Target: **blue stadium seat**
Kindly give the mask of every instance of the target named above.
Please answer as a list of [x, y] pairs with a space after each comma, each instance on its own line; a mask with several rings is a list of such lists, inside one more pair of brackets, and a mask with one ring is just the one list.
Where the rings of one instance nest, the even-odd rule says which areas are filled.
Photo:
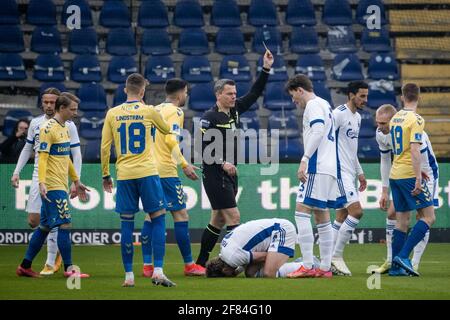
[[34, 67], [34, 72], [33, 76], [36, 80], [54, 82], [59, 82], [65, 80], [64, 67], [61, 59], [59, 55], [49, 54], [42, 54], [37, 57]]
[[369, 90], [368, 101], [367, 106], [371, 108], [376, 109], [383, 104], [390, 104], [396, 107], [397, 105], [395, 93], [394, 91], [384, 90], [380, 89], [376, 90], [369, 88]]
[[73, 12], [71, 12], [67, 13], [67, 8], [70, 6], [74, 5], [79, 7], [81, 12], [81, 27], [88, 27], [93, 26], [92, 15], [91, 10], [87, 1], [85, 0], [66, 0], [64, 4], [62, 9], [61, 20], [61, 24], [63, 25], [67, 25], [68, 18], [72, 17]]
[[152, 83], [165, 83], [169, 79], [175, 77], [175, 70], [174, 65], [170, 56], [153, 56], [148, 59], [145, 70], [145, 77]]
[[12, 52], [19, 53], [25, 51], [23, 35], [19, 25], [0, 25], [0, 52]]
[[286, 23], [293, 26], [309, 25], [310, 26], [316, 25], [315, 11], [311, 1], [309, 0], [289, 0], [288, 5], [286, 11]]
[[98, 49], [98, 39], [96, 31], [93, 27], [85, 27], [87, 28], [76, 29], [72, 30], [69, 34], [69, 44], [68, 51], [77, 54], [98, 54], [99, 50]]
[[209, 48], [207, 36], [204, 30], [200, 28], [187, 28], [182, 30], [180, 36], [178, 48], [179, 52], [188, 55], [202, 55], [209, 54], [210, 50]]
[[320, 50], [319, 45], [319, 41], [317, 33], [314, 26], [300, 26], [298, 27], [294, 27], [290, 39], [290, 50], [294, 53], [304, 54], [311, 53], [319, 53]]
[[238, 28], [220, 28], [216, 36], [215, 47], [215, 52], [226, 55], [231, 54], [243, 54], [247, 51], [245, 46], [244, 37], [240, 29]]
[[326, 83], [322, 81], [313, 81], [313, 90], [316, 95], [329, 102], [330, 106], [333, 106], [333, 103], [330, 90], [328, 88], [326, 85]]
[[113, 102], [113, 106], [117, 106], [127, 101], [127, 96], [124, 91], [125, 85], [126, 84], [120, 84], [115, 91], [114, 96]]
[[[282, 55], [274, 55], [274, 62], [271, 68], [270, 73], [268, 80], [270, 82], [283, 81], [288, 81], [287, 66]], [[258, 75], [262, 71], [263, 61], [263, 57], [261, 56], [258, 61], [257, 70]]]
[[61, 82], [43, 82], [39, 89], [39, 93], [38, 97], [37, 106], [39, 108], [41, 108], [41, 97], [44, 91], [49, 88], [55, 88], [59, 90], [61, 91], [59, 92], [66, 92], [67, 90], [63, 83]]
[[[242, 97], [245, 95], [249, 92], [252, 84], [250, 83], [252, 82], [236, 82], [237, 99], [238, 98]], [[248, 112], [257, 110], [259, 109], [259, 105], [258, 102], [256, 102], [247, 110], [249, 110]]]
[[260, 129], [260, 125], [258, 116], [256, 112], [254, 111], [248, 111], [239, 116], [240, 125], [240, 128], [245, 131], [246, 130], [251, 129], [258, 130]]
[[279, 54], [283, 52], [283, 48], [281, 35], [277, 27], [259, 27], [261, 28], [256, 28], [252, 44], [252, 50], [257, 53], [264, 54], [265, 50], [264, 46], [262, 42], [264, 41], [267, 46], [273, 54]]
[[109, 0], [105, 1], [101, 10], [99, 20], [99, 24], [107, 28], [126, 28], [131, 26], [131, 22], [130, 11], [126, 4], [121, 0]]
[[268, 128], [271, 130], [279, 130], [279, 137], [282, 138], [286, 137], [289, 138], [296, 138], [300, 137], [300, 131], [298, 121], [298, 117], [293, 111], [287, 110], [283, 110], [279, 111], [273, 111], [270, 115], [268, 119]]
[[221, 62], [220, 69], [220, 73], [219, 77], [222, 78], [231, 79], [235, 81], [251, 81], [252, 77], [249, 64], [247, 60], [244, 55], [227, 55], [229, 56], [224, 56]]
[[173, 51], [171, 45], [171, 41], [168, 33], [166, 28], [152, 28], [150, 29], [145, 29], [143, 35], [141, 39], [141, 49], [143, 54], [150, 55], [170, 55]]
[[241, 21], [239, 8], [235, 0], [216, 0], [213, 4], [211, 16], [211, 25], [214, 25], [218, 27], [241, 27]]
[[183, 28], [188, 28], [203, 27], [204, 25], [203, 15], [202, 8], [200, 4], [197, 0], [180, 0], [176, 3], [173, 21], [174, 25]]
[[78, 90], [77, 95], [81, 101], [79, 105], [80, 110], [85, 111], [102, 111], [106, 110], [107, 106], [106, 95], [105, 91], [102, 85], [95, 83], [84, 83]]
[[0, 24], [9, 24], [16, 25], [20, 23], [18, 7], [16, 1], [14, 0], [3, 0], [1, 5], [0, 8]]
[[360, 138], [358, 141], [358, 157], [359, 159], [372, 160], [376, 160], [380, 158], [379, 148], [378, 143], [377, 143], [375, 138], [371, 138]]
[[339, 54], [336, 55], [332, 69], [332, 74], [334, 79], [340, 81], [346, 81], [363, 80], [364, 78], [362, 71], [362, 67], [359, 60], [358, 56], [355, 54]]
[[22, 57], [16, 53], [0, 53], [0, 80], [7, 80], [12, 81], [25, 80], [27, 77]]
[[393, 53], [376, 53], [376, 52], [371, 55], [369, 62], [368, 69], [368, 74], [369, 78], [377, 80], [383, 79], [388, 80], [398, 80], [399, 78], [398, 64]]
[[105, 116], [105, 112], [97, 112], [84, 112], [80, 120], [80, 125], [79, 129], [80, 137], [87, 139], [93, 139], [101, 137]]
[[278, 25], [277, 12], [274, 3], [270, 0], [252, 0], [249, 8], [248, 19], [248, 24], [258, 27], [266, 25], [269, 26], [274, 26]]
[[[99, 162], [100, 160], [100, 152], [101, 140], [102, 139], [99, 138], [95, 139], [91, 139], [87, 140], [87, 143], [84, 148], [82, 157], [84, 162]], [[112, 158], [111, 161], [113, 161]]]
[[364, 51], [369, 52], [388, 52], [392, 51], [392, 49], [390, 41], [389, 32], [386, 26], [385, 26], [380, 29], [369, 30], [368, 28], [365, 28], [362, 34], [361, 41], [362, 46]]
[[37, 26], [34, 30], [32, 34], [31, 43], [31, 50], [38, 53], [62, 53], [61, 36], [56, 26]]
[[13, 134], [17, 121], [24, 119], [31, 120], [32, 118], [32, 114], [28, 110], [18, 109], [12, 109], [7, 112], [4, 119], [3, 126], [3, 135], [7, 137], [11, 136]]
[[326, 81], [327, 79], [323, 62], [319, 54], [304, 54], [299, 56], [295, 69], [296, 73], [301, 73], [307, 75], [310, 80], [315, 81]]
[[355, 38], [354, 33], [351, 26], [335, 26], [329, 28], [327, 40], [327, 46], [329, 50], [333, 53], [353, 53], [357, 52], [356, 42]]
[[281, 110], [294, 109], [295, 107], [290, 96], [285, 92], [284, 87], [285, 82], [271, 82], [266, 85], [266, 89], [264, 95], [264, 105], [266, 109], [273, 110]]
[[26, 20], [27, 24], [38, 25], [57, 25], [56, 14], [56, 7], [52, 0], [30, 0], [27, 11]]
[[328, 25], [352, 25], [352, 11], [348, 0], [326, 0], [324, 5], [322, 17], [322, 22]]
[[279, 159], [284, 161], [295, 162], [299, 162], [304, 153], [304, 149], [299, 137], [292, 138], [281, 138], [276, 142], [271, 143], [278, 143], [279, 149]]
[[129, 75], [133, 73], [138, 73], [138, 68], [134, 58], [130, 56], [123, 57], [121, 56], [114, 56], [111, 60], [108, 67], [107, 77], [109, 81], [116, 83], [124, 83]]
[[114, 28], [109, 31], [106, 44], [106, 52], [112, 55], [126, 56], [137, 55], [137, 49], [134, 35], [131, 28]]
[[189, 97], [189, 109], [196, 111], [204, 111], [214, 106], [216, 102], [216, 98], [214, 94], [214, 89], [212, 81], [211, 83], [199, 83], [194, 86], [192, 86], [191, 91]]
[[181, 67], [181, 77], [185, 80], [191, 83], [205, 82], [209, 82], [213, 80], [211, 72], [211, 66], [207, 57], [205, 56], [187, 56], [184, 60]]
[[361, 116], [361, 123], [359, 135], [359, 138], [371, 138], [375, 136], [376, 130], [376, 126], [374, 118], [370, 112], [365, 110], [361, 111], [358, 110]]
[[138, 26], [145, 28], [164, 28], [169, 26], [168, 14], [167, 9], [164, 3], [160, 0], [155, 0], [151, 1], [142, 1], [140, 5], [138, 16]]
[[102, 77], [100, 65], [98, 59], [96, 55], [84, 54], [85, 55], [80, 55], [75, 58], [72, 64], [71, 73], [71, 80], [78, 82], [98, 82], [102, 81]]
[[356, 19], [358, 23], [364, 26], [368, 25], [367, 24], [367, 18], [375, 12], [371, 11], [368, 15], [367, 11], [367, 8], [372, 5], [374, 5], [380, 8], [380, 15], [381, 19], [380, 23], [383, 25], [387, 24], [384, 5], [382, 0], [360, 0], [357, 7], [356, 12]]

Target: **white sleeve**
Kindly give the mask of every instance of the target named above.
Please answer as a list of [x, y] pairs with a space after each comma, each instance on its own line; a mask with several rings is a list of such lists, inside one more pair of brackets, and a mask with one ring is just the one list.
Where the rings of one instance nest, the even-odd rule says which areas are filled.
[[21, 175], [20, 174], [21, 171], [28, 161], [29, 160], [32, 153], [33, 148], [33, 144], [29, 143], [27, 137], [27, 142], [26, 142], [24, 147], [21, 152], [16, 166], [13, 174]]
[[220, 258], [229, 265], [234, 268], [236, 268], [240, 266], [244, 266], [252, 262], [252, 255], [251, 251], [244, 250], [241, 248], [236, 248], [237, 247], [234, 248], [228, 252], [221, 252], [221, 254], [219, 254]]
[[388, 153], [381, 153], [380, 164], [380, 170], [382, 183], [382, 187], [389, 187], [389, 178], [391, 167], [391, 154], [390, 152]]
[[358, 158], [356, 158], [356, 172], [358, 176], [362, 174], [364, 174], [364, 172], [362, 168]]
[[32, 145], [33, 146], [35, 142], [34, 132], [35, 130], [35, 123], [34, 118], [30, 123], [27, 135], [26, 141], [27, 143]]
[[318, 148], [322, 140], [323, 136], [325, 132], [325, 127], [323, 123], [321, 122], [317, 122], [312, 124], [310, 135], [306, 146], [305, 144], [304, 156], [306, 156], [309, 160]]
[[80, 142], [76, 126], [73, 122], [68, 122], [69, 127], [70, 141], [71, 152], [75, 169], [79, 178], [81, 178], [82, 158], [81, 153]]

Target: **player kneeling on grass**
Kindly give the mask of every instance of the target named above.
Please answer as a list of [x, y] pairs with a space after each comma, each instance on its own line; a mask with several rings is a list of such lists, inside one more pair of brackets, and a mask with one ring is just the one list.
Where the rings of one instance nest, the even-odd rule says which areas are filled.
[[[287, 220], [274, 218], [275, 219], [263, 219], [250, 221], [239, 226], [225, 236], [221, 243], [221, 248], [219, 256], [209, 261], [206, 265], [206, 277], [233, 277], [237, 275], [245, 269], [246, 276], [253, 277], [257, 275], [264, 277], [276, 278], [279, 269], [287, 262], [288, 258], [293, 257], [295, 249], [295, 244], [297, 236], [296, 230], [293, 224]], [[292, 268], [290, 272], [296, 270], [296, 268]]]
[[76, 276], [82, 278], [90, 277], [88, 274], [77, 272], [72, 269], [71, 244], [70, 234], [71, 218], [68, 208], [68, 175], [74, 183], [77, 194], [81, 200], [87, 200], [86, 191], [89, 191], [80, 181], [70, 157], [70, 138], [69, 131], [66, 121], [70, 120], [77, 115], [79, 99], [70, 93], [62, 93], [57, 99], [55, 104], [56, 114], [53, 118], [44, 123], [40, 130], [40, 139], [38, 167], [39, 188], [42, 200], [41, 216], [39, 228], [33, 234], [24, 259], [16, 271], [18, 276], [35, 277], [41, 276], [31, 269], [32, 261], [39, 252], [49, 233], [54, 228], [59, 227], [57, 242], [64, 264], [64, 277]]

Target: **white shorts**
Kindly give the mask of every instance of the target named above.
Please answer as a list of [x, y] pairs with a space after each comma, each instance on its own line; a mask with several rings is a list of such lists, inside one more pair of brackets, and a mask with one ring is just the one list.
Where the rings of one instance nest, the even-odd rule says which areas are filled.
[[[437, 208], [439, 207], [439, 186], [438, 179], [435, 179], [437, 180], [431, 178], [427, 183], [427, 186], [430, 193], [431, 194], [433, 195], [433, 205], [436, 209]], [[393, 200], [392, 196], [392, 192], [390, 192], [389, 196], [389, 200], [392, 201]]]
[[284, 220], [280, 222], [280, 228], [273, 231], [271, 237], [271, 242], [269, 247], [268, 252], [277, 252], [282, 253], [290, 257], [293, 257], [295, 252], [295, 246], [297, 239], [297, 235], [296, 228], [290, 221]]
[[346, 208], [352, 204], [359, 201], [359, 193], [356, 187], [356, 177], [349, 174], [343, 173], [342, 172], [341, 179], [336, 180], [338, 185], [337, 190], [336, 199], [340, 199], [336, 201], [336, 209], [341, 209]]
[[39, 189], [39, 184], [38, 179], [37, 177], [33, 177], [29, 192], [26, 208], [26, 210], [29, 214], [32, 213], [36, 213], [40, 214], [41, 210], [42, 203], [40, 194]]
[[324, 174], [308, 174], [306, 183], [300, 183], [296, 201], [298, 203], [300, 203], [308, 207], [316, 209], [321, 209], [334, 208], [335, 206], [337, 190], [337, 182], [336, 178], [330, 175]]

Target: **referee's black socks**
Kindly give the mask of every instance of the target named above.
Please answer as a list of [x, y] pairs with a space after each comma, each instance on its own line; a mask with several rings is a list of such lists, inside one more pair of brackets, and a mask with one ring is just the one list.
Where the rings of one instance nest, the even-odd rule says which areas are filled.
[[210, 224], [208, 224], [208, 225], [205, 229], [202, 235], [201, 242], [201, 247], [199, 255], [197, 259], [196, 264], [198, 264], [204, 267], [205, 267], [207, 261], [208, 261], [210, 253], [214, 248], [215, 245], [220, 235], [221, 230], [216, 228]]

